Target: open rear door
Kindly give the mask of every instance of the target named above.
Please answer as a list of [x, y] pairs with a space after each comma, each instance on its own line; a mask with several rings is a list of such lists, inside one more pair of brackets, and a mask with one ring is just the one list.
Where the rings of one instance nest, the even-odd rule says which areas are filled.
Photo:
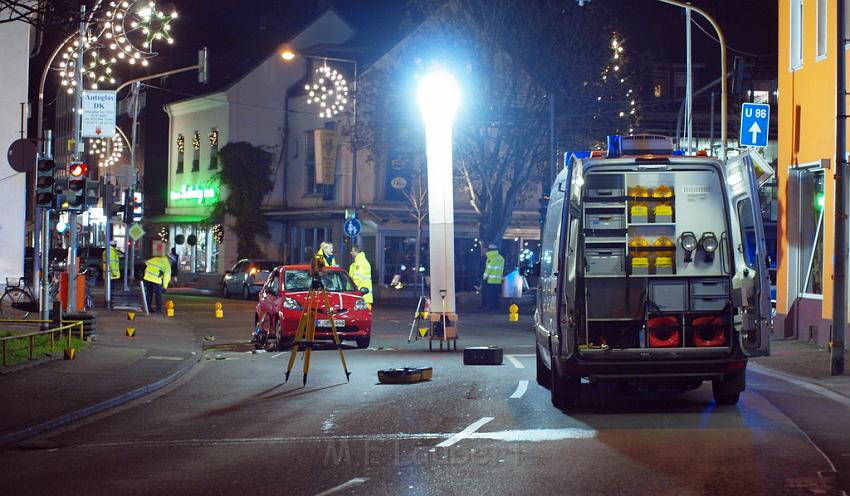
[[583, 175], [583, 165], [582, 160], [574, 156], [566, 165], [568, 171], [564, 185], [564, 202], [561, 223], [561, 235], [559, 240], [559, 264], [561, 269], [558, 275], [560, 286], [557, 316], [558, 321], [559, 337], [557, 342], [553, 340], [553, 347], [557, 344], [560, 356], [567, 358], [575, 352], [576, 342], [576, 294], [579, 226], [581, 222], [581, 201], [584, 182]]
[[733, 300], [737, 308], [735, 319], [735, 327], [738, 331], [742, 351], [749, 356], [769, 356], [769, 342], [772, 326], [767, 251], [758, 193], [757, 178], [755, 171], [753, 155], [758, 152], [752, 151], [746, 154], [727, 160], [726, 175], [731, 223], [729, 237], [732, 247], [732, 260], [734, 264], [733, 287]]

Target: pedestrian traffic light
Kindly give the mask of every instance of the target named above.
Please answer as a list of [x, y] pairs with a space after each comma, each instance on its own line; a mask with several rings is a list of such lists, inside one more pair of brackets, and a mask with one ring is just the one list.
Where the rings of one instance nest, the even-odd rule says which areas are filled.
[[53, 207], [54, 197], [54, 187], [56, 182], [54, 175], [56, 167], [56, 163], [51, 159], [42, 158], [38, 160], [37, 165], [36, 194], [36, 206], [49, 209]]
[[132, 207], [133, 205], [132, 213], [132, 217], [134, 222], [138, 222], [142, 221], [143, 217], [143, 200], [142, 193], [134, 190], [133, 195], [133, 200]]
[[70, 163], [69, 169], [68, 188], [72, 196], [69, 202], [69, 210], [76, 212], [83, 212], [86, 208], [86, 185], [88, 168], [86, 164], [78, 162]]

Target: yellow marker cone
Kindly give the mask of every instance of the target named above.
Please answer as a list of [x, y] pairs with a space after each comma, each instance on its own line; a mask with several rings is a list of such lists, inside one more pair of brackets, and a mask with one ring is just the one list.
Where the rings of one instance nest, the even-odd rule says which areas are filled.
[[132, 321], [134, 321], [135, 317], [135, 312], [133, 311], [128, 311], [127, 314], [127, 320]]
[[127, 327], [126, 332], [127, 337], [134, 337], [135, 333], [135, 328], [133, 327]]
[[509, 321], [512, 322], [518, 322], [519, 318], [518, 311], [518, 306], [515, 304], [511, 304], [509, 307]]
[[421, 337], [425, 337], [428, 331], [428, 329], [423, 327], [424, 328], [419, 328], [418, 330]]
[[174, 317], [174, 304], [173, 300], [168, 300], [166, 303], [166, 316], [169, 317]]
[[67, 360], [73, 360], [75, 357], [76, 353], [76, 349], [72, 347], [70, 348], [65, 348], [64, 353], [64, 359]]
[[221, 303], [220, 302], [216, 302], [214, 306], [215, 311], [214, 314], [215, 314], [215, 318], [223, 318], [223, 308]]

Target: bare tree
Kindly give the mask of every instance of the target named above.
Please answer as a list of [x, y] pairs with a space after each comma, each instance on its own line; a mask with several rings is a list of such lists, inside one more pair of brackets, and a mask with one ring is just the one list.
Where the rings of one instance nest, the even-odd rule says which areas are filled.
[[417, 226], [415, 246], [414, 265], [414, 282], [417, 286], [421, 283], [420, 279], [422, 276], [420, 269], [421, 264], [420, 257], [423, 229], [424, 224], [428, 216], [428, 206], [427, 202], [428, 194], [427, 183], [423, 169], [420, 163], [416, 168], [411, 186], [402, 192], [409, 203], [406, 208], [411, 217], [415, 220]]

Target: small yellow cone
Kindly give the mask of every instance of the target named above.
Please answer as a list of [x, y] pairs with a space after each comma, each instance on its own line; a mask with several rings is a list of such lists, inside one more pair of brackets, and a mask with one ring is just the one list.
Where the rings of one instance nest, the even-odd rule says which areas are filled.
[[135, 317], [135, 312], [133, 311], [128, 311], [127, 314], [127, 320], [132, 321], [134, 321]]
[[64, 352], [64, 356], [65, 360], [72, 360], [75, 358], [76, 354], [76, 349], [72, 347], [70, 348], [65, 348]]
[[214, 311], [215, 318], [223, 318], [223, 308], [221, 303], [220, 302], [216, 302], [214, 306], [215, 312]]
[[509, 307], [509, 313], [513, 314], [518, 313], [518, 306], [515, 304], [511, 304]]
[[174, 317], [174, 304], [173, 300], [168, 300], [166, 303], [166, 316], [169, 317]]
[[126, 335], [129, 337], [134, 337], [135, 333], [135, 328], [133, 327], [127, 327], [126, 331]]
[[519, 315], [516, 313], [513, 313], [509, 314], [509, 321], [512, 322], [518, 322], [519, 318]]
[[421, 337], [425, 337], [428, 331], [428, 329], [426, 328], [419, 328], [418, 330]]

